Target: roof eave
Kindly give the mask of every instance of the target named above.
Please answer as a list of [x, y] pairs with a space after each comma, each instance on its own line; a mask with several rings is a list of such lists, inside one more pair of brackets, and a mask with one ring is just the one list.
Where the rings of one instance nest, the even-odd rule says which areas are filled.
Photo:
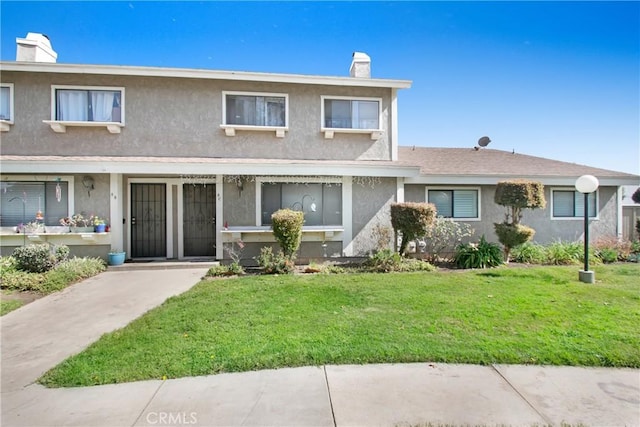
[[[421, 174], [416, 177], [411, 177], [405, 180], [405, 184], [449, 185], [494, 185], [501, 181], [515, 178], [517, 176], [511, 175], [471, 175], [433, 174]], [[518, 175], [517, 178], [539, 181], [545, 185], [556, 186], [574, 186], [578, 176], [562, 176]], [[596, 174], [600, 186], [640, 185], [640, 177], [631, 175], [629, 176], [600, 176]]]
[[0, 71], [7, 71], [49, 73], [131, 76], [223, 80], [250, 81], [276, 83], [303, 84], [386, 88], [399, 89], [406, 89], [411, 87], [412, 82], [408, 80], [376, 79], [330, 76], [323, 76], [288, 74], [267, 73], [197, 69], [134, 66], [104, 65], [24, 62], [2, 61], [0, 65]]

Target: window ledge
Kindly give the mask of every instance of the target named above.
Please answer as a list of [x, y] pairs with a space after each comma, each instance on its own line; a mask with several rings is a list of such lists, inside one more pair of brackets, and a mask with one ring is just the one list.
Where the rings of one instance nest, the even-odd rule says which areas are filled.
[[119, 134], [124, 124], [117, 122], [103, 122], [81, 121], [65, 121], [47, 120], [43, 120], [44, 123], [49, 125], [54, 132], [59, 133], [66, 133], [66, 129], [68, 126], [75, 127], [105, 127], [110, 133], [115, 134]]
[[13, 121], [5, 120], [0, 120], [0, 132], [6, 132], [10, 131], [10, 126], [14, 124]]
[[225, 131], [226, 136], [235, 136], [237, 130], [250, 131], [258, 131], [275, 132], [276, 137], [283, 138], [288, 130], [288, 127], [272, 126], [262, 126], [240, 125], [235, 125], [223, 124], [219, 127]]
[[382, 137], [384, 130], [380, 129], [365, 129], [343, 128], [321, 128], [321, 132], [323, 132], [325, 139], [333, 139], [335, 133], [361, 134], [370, 134], [372, 140], [376, 140]]
[[[230, 234], [233, 240], [242, 239], [242, 235], [248, 235], [271, 234], [273, 232], [270, 226], [233, 226], [225, 228], [221, 231], [224, 234]], [[318, 233], [322, 233], [325, 238], [329, 239], [333, 237], [338, 233], [344, 232], [344, 226], [303, 226], [302, 232], [303, 234]]]
[[[573, 220], [584, 221], [584, 217], [582, 216], [568, 217], [553, 217], [552, 215], [551, 220], [561, 220], [559, 221]], [[594, 217], [589, 216], [589, 221], [598, 221], [600, 216]]]

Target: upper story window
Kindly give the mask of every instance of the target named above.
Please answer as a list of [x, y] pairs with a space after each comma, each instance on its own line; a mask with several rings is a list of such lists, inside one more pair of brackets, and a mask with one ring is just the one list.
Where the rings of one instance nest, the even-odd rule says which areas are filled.
[[61, 121], [79, 121], [102, 122], [121, 122], [121, 110], [122, 94], [120, 90], [93, 90], [71, 89], [59, 89], [56, 89], [56, 114], [55, 119]]
[[104, 126], [112, 133], [120, 133], [120, 129], [124, 124], [124, 88], [112, 87], [88, 87], [66, 86], [52, 86], [52, 119], [44, 122], [51, 126], [55, 132], [66, 132], [66, 126]]
[[49, 226], [60, 226], [60, 218], [69, 216], [69, 204], [68, 181], [63, 180], [59, 181], [5, 181], [1, 183], [2, 188], [0, 192], [0, 226], [16, 227], [20, 224], [24, 225], [37, 220]]
[[243, 130], [276, 131], [276, 136], [283, 137], [288, 125], [288, 95], [284, 94], [266, 93], [236, 92], [223, 92], [223, 123], [221, 126], [225, 131], [228, 136], [234, 136], [236, 130]]
[[471, 220], [479, 220], [479, 189], [427, 189], [427, 200], [436, 206], [436, 215], [447, 218]]
[[[552, 189], [552, 218], [559, 219], [563, 219], [584, 218], [584, 194], [574, 190], [568, 189], [560, 189], [558, 190]], [[588, 195], [589, 213], [589, 217], [594, 218], [598, 217], [597, 206], [597, 191]]]
[[333, 138], [334, 133], [372, 133], [372, 139], [378, 139], [381, 135], [380, 123], [381, 111], [381, 99], [377, 98], [356, 98], [344, 97], [322, 96], [322, 130], [325, 134], [325, 138], [329, 139]]
[[321, 226], [342, 225], [342, 186], [338, 183], [261, 183], [261, 225], [271, 225], [271, 215], [277, 210], [286, 208], [304, 212], [305, 226]]
[[14, 120], [14, 112], [13, 106], [14, 102], [13, 89], [13, 84], [9, 83], [2, 83], [0, 86], [0, 131], [10, 131], [10, 124], [13, 124]]

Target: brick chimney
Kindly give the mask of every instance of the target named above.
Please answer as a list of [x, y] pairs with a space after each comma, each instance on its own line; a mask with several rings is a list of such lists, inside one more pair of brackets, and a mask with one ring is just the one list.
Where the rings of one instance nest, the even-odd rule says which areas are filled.
[[371, 78], [371, 61], [370, 57], [366, 54], [361, 52], [354, 52], [352, 62], [350, 68], [350, 76], [357, 78]]
[[55, 63], [57, 59], [57, 53], [52, 49], [50, 41], [47, 36], [42, 34], [29, 32], [25, 38], [17, 38], [16, 40], [17, 46], [16, 61], [37, 62], [42, 62]]

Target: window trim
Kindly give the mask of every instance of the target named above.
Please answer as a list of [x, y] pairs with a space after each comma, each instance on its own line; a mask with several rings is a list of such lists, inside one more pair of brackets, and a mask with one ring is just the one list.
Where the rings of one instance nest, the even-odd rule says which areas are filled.
[[[306, 177], [302, 178], [290, 177], [277, 177], [257, 176], [255, 180], [256, 186], [256, 200], [255, 198], [256, 211], [255, 224], [259, 227], [270, 227], [270, 225], [262, 225], [262, 184], [267, 183], [288, 183], [313, 184], [317, 183], [322, 184], [338, 184], [343, 186], [343, 180], [339, 177], [331, 178], [321, 177]], [[343, 225], [337, 226], [336, 225], [326, 226], [322, 225], [318, 226], [303, 226], [303, 230], [317, 230], [332, 229], [330, 230], [344, 229], [344, 206], [342, 212], [343, 217], [342, 219]], [[344, 187], [342, 187], [342, 191], [344, 191]]]
[[9, 109], [10, 107], [9, 115], [9, 119], [0, 119], [0, 132], [6, 132], [10, 131], [10, 127], [14, 124], [15, 115], [14, 108], [14, 83], [0, 83], [0, 87], [9, 87]]
[[[62, 85], [51, 85], [51, 103], [50, 120], [43, 120], [43, 123], [48, 124], [55, 133], [66, 133], [67, 126], [78, 127], [103, 127], [113, 134], [120, 134], [121, 128], [125, 126], [125, 87], [101, 86]], [[60, 89], [65, 90], [84, 90], [89, 91], [93, 90], [114, 91], [120, 91], [120, 106], [121, 122], [116, 122], [79, 121], [64, 121], [56, 120], [56, 114], [57, 100], [56, 91]]]
[[445, 191], [468, 190], [472, 190], [477, 192], [477, 217], [444, 217], [442, 218], [450, 219], [454, 221], [467, 222], [477, 222], [482, 220], [482, 191], [481, 187], [452, 186], [425, 186], [425, 199], [426, 203], [429, 203], [429, 191]]
[[[285, 93], [257, 92], [241, 91], [222, 91], [222, 120], [220, 126], [220, 128], [224, 130], [226, 136], [230, 137], [235, 136], [237, 130], [250, 131], [274, 131], [277, 138], [284, 138], [285, 134], [289, 129], [289, 95]], [[253, 96], [270, 97], [282, 97], [285, 101], [285, 126], [267, 126], [245, 125], [230, 124], [226, 123], [226, 103], [227, 95]]]
[[[324, 139], [333, 139], [335, 133], [354, 134], [369, 134], [372, 140], [376, 140], [382, 137], [384, 133], [384, 129], [382, 129], [382, 98], [376, 97], [363, 97], [343, 96], [321, 95], [321, 115], [320, 132], [324, 134]], [[378, 111], [378, 129], [365, 129], [343, 128], [334, 128], [325, 126], [325, 100], [339, 100], [362, 101], [377, 101], [379, 106]]]
[[[558, 217], [554, 216], [554, 192], [565, 192], [570, 191], [575, 193], [579, 193], [575, 187], [555, 187], [550, 189], [550, 219], [553, 220], [584, 220], [584, 215], [569, 217]], [[599, 208], [599, 187], [595, 192], [596, 215], [592, 217], [588, 216], [590, 221], [595, 220], [599, 220], [600, 209]], [[575, 211], [575, 205], [574, 208]]]
[[[70, 215], [74, 213], [74, 203], [75, 197], [74, 184], [75, 180], [74, 176], [68, 175], [62, 175], [53, 177], [50, 175], [35, 175], [31, 176], [19, 175], [2, 175], [2, 182], [56, 182], [58, 179], [63, 182], [67, 182], [67, 208]], [[4, 226], [0, 227], [0, 231], [14, 233], [13, 228], [15, 227]], [[55, 226], [46, 226], [49, 227], [57, 227]]]

